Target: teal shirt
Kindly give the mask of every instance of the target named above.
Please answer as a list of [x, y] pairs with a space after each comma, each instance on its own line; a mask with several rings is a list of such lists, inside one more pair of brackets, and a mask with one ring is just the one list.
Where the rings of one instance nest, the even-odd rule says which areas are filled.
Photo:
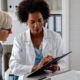
[[38, 50], [34, 45], [35, 54], [36, 56], [35, 61], [35, 65], [34, 63], [35, 66], [38, 65], [43, 57], [42, 52], [42, 41], [40, 46]]

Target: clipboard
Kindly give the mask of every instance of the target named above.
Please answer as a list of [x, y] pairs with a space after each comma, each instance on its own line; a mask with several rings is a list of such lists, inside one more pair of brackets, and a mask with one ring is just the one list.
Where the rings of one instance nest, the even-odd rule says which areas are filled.
[[59, 57], [55, 58], [51, 61], [46, 64], [42, 67], [28, 75], [27, 78], [34, 77], [32, 76], [38, 75], [44, 73], [44, 70], [52, 64], [53, 64], [61, 59], [71, 53], [73, 52], [71, 51]]

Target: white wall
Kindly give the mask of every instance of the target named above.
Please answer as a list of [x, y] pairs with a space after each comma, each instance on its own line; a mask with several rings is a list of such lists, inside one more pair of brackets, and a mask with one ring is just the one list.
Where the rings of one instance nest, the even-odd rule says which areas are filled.
[[[65, 50], [65, 53], [69, 52], [69, 0], [62, 0], [62, 36]], [[69, 54], [67, 57], [67, 71], [69, 68]]]
[[69, 5], [70, 3], [70, 18], [69, 16], [70, 24], [70, 39], [69, 37], [70, 41], [70, 50], [74, 51], [72, 53], [71, 55], [70, 53], [70, 69], [79, 70], [80, 70], [80, 0], [70, 0]]

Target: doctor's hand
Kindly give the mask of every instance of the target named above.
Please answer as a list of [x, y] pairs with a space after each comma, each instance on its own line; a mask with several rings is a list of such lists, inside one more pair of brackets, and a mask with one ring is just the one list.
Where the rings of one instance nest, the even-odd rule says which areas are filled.
[[32, 71], [33, 72], [42, 67], [46, 64], [51, 61], [49, 58], [54, 58], [52, 56], [48, 55], [46, 57], [42, 58], [42, 59], [38, 65], [37, 66], [33, 66]]
[[52, 64], [48, 67], [46, 68], [52, 71], [53, 72], [59, 71], [60, 69], [59, 65], [58, 67], [58, 62], [55, 63], [57, 64]]

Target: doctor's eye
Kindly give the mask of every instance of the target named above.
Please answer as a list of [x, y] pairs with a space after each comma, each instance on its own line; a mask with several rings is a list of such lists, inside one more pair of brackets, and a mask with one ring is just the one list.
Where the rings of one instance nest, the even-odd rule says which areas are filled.
[[32, 24], [36, 22], [33, 21], [29, 23], [31, 23]]
[[38, 20], [38, 22], [41, 22], [41, 20]]

